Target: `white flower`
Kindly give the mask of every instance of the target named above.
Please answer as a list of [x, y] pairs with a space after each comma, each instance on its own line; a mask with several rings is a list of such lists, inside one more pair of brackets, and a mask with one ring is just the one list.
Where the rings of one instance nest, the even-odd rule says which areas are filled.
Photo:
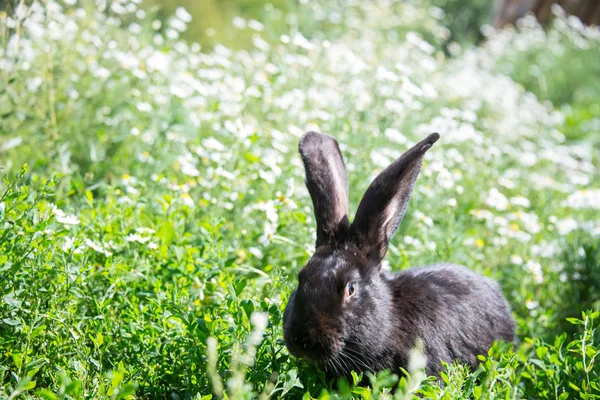
[[384, 131], [384, 135], [390, 140], [400, 144], [405, 144], [407, 141], [406, 137], [400, 133], [401, 132], [396, 129], [392, 128], [388, 128]]
[[20, 145], [23, 141], [22, 137], [16, 137], [3, 141], [5, 142], [0, 145], [0, 152], [5, 151], [7, 151]]
[[110, 76], [110, 72], [107, 68], [101, 67], [100, 68], [94, 69], [92, 72], [95, 77], [102, 79], [106, 79]]
[[269, 201], [266, 205], [265, 210], [267, 219], [272, 222], [277, 222], [278, 218], [278, 215], [277, 210], [272, 201]]
[[469, 214], [475, 217], [476, 219], [481, 220], [488, 221], [488, 222], [493, 220], [494, 216], [494, 214], [487, 210], [472, 210], [468, 212], [470, 213]]
[[165, 74], [169, 71], [169, 67], [170, 61], [168, 56], [164, 53], [160, 51], [154, 51], [151, 56], [147, 58], [146, 62], [147, 66], [150, 71], [157, 71]]
[[540, 263], [530, 259], [525, 265], [525, 268], [533, 275], [534, 281], [535, 283], [539, 284], [543, 283], [544, 280], [542, 268]]
[[265, 222], [262, 236], [259, 239], [259, 243], [263, 245], [264, 246], [268, 245], [271, 241], [273, 236], [276, 232], [276, 226], [273, 224], [269, 222]]
[[404, 241], [406, 244], [414, 246], [417, 249], [421, 249], [423, 248], [423, 244], [422, 243], [419, 239], [409, 236], [405, 236], [404, 239]]
[[246, 22], [243, 18], [239, 17], [234, 17], [232, 21], [232, 25], [236, 28], [238, 29], [242, 29], [246, 28]]
[[509, 214], [509, 219], [513, 221], [516, 220], [523, 222], [524, 226], [525, 226], [525, 230], [533, 234], [537, 234], [542, 230], [538, 222], [538, 218], [536, 214], [519, 211], [520, 212]]
[[152, 107], [149, 103], [145, 102], [138, 102], [136, 106], [139, 111], [148, 113], [152, 111]]
[[247, 24], [249, 28], [254, 30], [257, 31], [261, 31], [264, 29], [264, 25], [258, 21], [254, 20], [250, 20]]
[[415, 217], [429, 227], [433, 227], [434, 224], [432, 218], [417, 210], [416, 212], [415, 210]]
[[200, 172], [194, 164], [190, 159], [189, 157], [181, 156], [177, 159], [180, 165], [180, 171], [185, 175], [195, 177], [200, 176]]
[[413, 32], [408, 32], [406, 35], [406, 42], [416, 47], [420, 50], [427, 54], [433, 54], [435, 50], [435, 49], [432, 45], [421, 39], [417, 33]]
[[261, 259], [264, 257], [263, 253], [259, 248], [255, 247], [250, 247], [248, 250], [250, 254], [251, 254], [260, 259]]
[[202, 142], [202, 146], [207, 149], [210, 150], [224, 151], [227, 149], [226, 148], [223, 144], [213, 137], [205, 138]]
[[510, 202], [512, 205], [526, 207], [524, 208], [528, 208], [531, 206], [531, 202], [526, 198], [522, 196], [515, 196], [517, 197], [512, 197], [510, 198]]
[[522, 166], [526, 167], [530, 167], [534, 166], [537, 162], [538, 158], [536, 154], [531, 152], [524, 152], [519, 155], [518, 160]]
[[86, 237], [85, 242], [85, 243], [88, 247], [97, 252], [103, 254], [107, 257], [110, 257], [113, 253], [109, 251], [99, 244], [87, 238]]
[[126, 237], [126, 239], [128, 242], [132, 242], [145, 243], [149, 241], [150, 241], [151, 238], [149, 237], [144, 237], [136, 233], [137, 234], [131, 234]]
[[188, 23], [192, 21], [192, 16], [185, 8], [180, 6], [181, 7], [177, 7], [175, 11], [175, 15], [182, 21], [186, 23]]
[[185, 32], [183, 31], [187, 30], [187, 24], [179, 19], [178, 18], [174, 18], [169, 21], [170, 26], [175, 30], [181, 32]]
[[506, 196], [505, 196], [495, 188], [491, 188], [488, 192], [487, 197], [485, 201], [487, 205], [500, 211], [506, 210], [509, 206], [509, 202]]
[[444, 189], [450, 189], [454, 187], [455, 183], [452, 173], [446, 169], [442, 167], [442, 169], [440, 170], [436, 179], [437, 184]]
[[539, 307], [539, 302], [537, 301], [531, 300], [527, 300], [525, 304], [528, 309], [531, 310], [535, 309]]
[[80, 220], [77, 216], [71, 215], [61, 215], [63, 216], [56, 215], [56, 220], [61, 223], [68, 225], [76, 225], [80, 224]]
[[264, 52], [265, 52], [270, 49], [270, 45], [257, 34], [256, 34], [254, 35], [253, 36], [253, 43], [255, 47]]
[[29, 91], [33, 93], [37, 92], [38, 88], [40, 87], [43, 82], [42, 78], [40, 77], [36, 77], [32, 78], [28, 78], [26, 81], [26, 85]]
[[182, 193], [181, 198], [184, 204], [188, 206], [189, 207], [194, 207], [195, 205], [194, 201], [188, 193]]
[[313, 48], [312, 42], [311, 44], [300, 32], [297, 32], [294, 37], [293, 40], [294, 45], [309, 50]]
[[276, 174], [272, 171], [263, 170], [259, 170], [259, 176], [267, 182], [271, 184], [275, 184], [276, 180]]
[[52, 212], [56, 217], [56, 221], [67, 225], [77, 225], [81, 222], [78, 217], [72, 215], [68, 215], [64, 213], [65, 212], [61, 210], [56, 207], [56, 205], [52, 205]]
[[558, 231], [560, 235], [565, 235], [577, 229], [578, 229], [578, 223], [573, 218], [569, 217], [565, 219], [563, 219], [558, 221], [557, 226]]
[[64, 237], [65, 241], [61, 247], [64, 253], [65, 252], [66, 252], [74, 247], [74, 239], [68, 236], [66, 236]]
[[521, 256], [512, 254], [510, 258], [511, 263], [517, 265], [522, 265], [523, 263], [523, 259]]
[[600, 189], [586, 189], [582, 190], [576, 191], [569, 195], [564, 204], [569, 208], [578, 209], [585, 209], [587, 208], [600, 210]]
[[543, 240], [538, 244], [533, 245], [531, 248], [531, 254], [534, 256], [544, 257], [547, 258], [551, 258], [558, 254], [561, 250], [560, 247], [556, 241], [548, 242]]

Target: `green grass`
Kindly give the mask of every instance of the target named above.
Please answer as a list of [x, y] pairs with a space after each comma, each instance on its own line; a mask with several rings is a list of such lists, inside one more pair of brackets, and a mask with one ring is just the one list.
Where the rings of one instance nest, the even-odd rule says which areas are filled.
[[[505, 45], [499, 55], [484, 45], [448, 60], [439, 48], [445, 28], [417, 3], [360, 3], [336, 6], [340, 18], [318, 19], [333, 7], [326, 0], [301, 7], [300, 32], [262, 42], [257, 35], [250, 50], [231, 51], [217, 45], [212, 53], [153, 31], [151, 19], [126, 12], [96, 10], [87, 2], [84, 8], [34, 5], [23, 21], [0, 20], [0, 164], [6, 177], [0, 191], [0, 397], [15, 398], [323, 398], [598, 398], [600, 391], [598, 360], [600, 292], [600, 192], [598, 148], [592, 134], [576, 136], [567, 133], [592, 126], [586, 113], [568, 114], [526, 91], [503, 70], [506, 65], [523, 63], [522, 52]], [[281, 315], [299, 270], [313, 253], [314, 219], [296, 146], [300, 135], [309, 128], [332, 133], [340, 143], [349, 169], [351, 213], [374, 175], [417, 140], [437, 130], [442, 140], [429, 152], [404, 222], [391, 244], [387, 259], [394, 270], [441, 261], [452, 261], [499, 280], [518, 323], [519, 345], [514, 349], [495, 345], [475, 372], [459, 364], [448, 365], [441, 384], [420, 370], [382, 372], [363, 383], [358, 373], [351, 382], [329, 382], [320, 370], [289, 355], [282, 341]], [[590, 33], [583, 39], [592, 50], [600, 48], [600, 41]], [[513, 40], [533, 41], [536, 30], [513, 35]], [[560, 34], [553, 39], [569, 48], [572, 35]], [[570, 100], [574, 110], [580, 105], [577, 95]]]

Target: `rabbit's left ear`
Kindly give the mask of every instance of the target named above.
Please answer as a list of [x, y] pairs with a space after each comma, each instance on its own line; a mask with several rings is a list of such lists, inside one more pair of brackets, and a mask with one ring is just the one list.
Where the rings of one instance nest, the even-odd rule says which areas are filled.
[[359, 246], [371, 261], [378, 263], [382, 261], [387, 251], [388, 244], [401, 222], [406, 211], [409, 200], [414, 188], [416, 180], [422, 166], [424, 154], [439, 138], [439, 134], [433, 133], [405, 153], [377, 176], [365, 193], [359, 205], [352, 227]]
[[317, 226], [317, 237], [316, 246], [331, 244], [336, 241], [338, 235], [348, 227], [348, 187], [346, 169], [337, 141], [331, 136], [315, 132], [308, 132], [300, 139], [299, 150], [306, 170], [306, 184], [312, 199]]

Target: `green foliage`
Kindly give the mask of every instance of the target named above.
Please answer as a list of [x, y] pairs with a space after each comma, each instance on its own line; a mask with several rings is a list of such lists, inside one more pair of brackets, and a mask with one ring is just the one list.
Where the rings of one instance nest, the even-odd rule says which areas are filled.
[[600, 115], [600, 107], [597, 100], [600, 96], [600, 66], [597, 61], [600, 56], [600, 36], [597, 29], [586, 29], [576, 17], [567, 18], [560, 14], [560, 7], [553, 10], [558, 13], [548, 27], [543, 28], [530, 15], [518, 23], [519, 32], [507, 30], [492, 38], [486, 46], [494, 51], [499, 58], [497, 70], [509, 75], [526, 89], [542, 99], [551, 101], [554, 105], [563, 107], [566, 117], [565, 133], [568, 137], [578, 140], [584, 139], [599, 143], [598, 134]]
[[[577, 137], [567, 134], [592, 124], [589, 113], [565, 113], [527, 93], [503, 69], [521, 60], [522, 52], [501, 46], [501, 55], [484, 46], [449, 59], [439, 50], [447, 29], [418, 2], [314, 2], [290, 11], [298, 20], [276, 34], [249, 28], [251, 47], [236, 52], [217, 44], [211, 52], [185, 42], [136, 8], [90, 4], [63, 8], [54, 2], [36, 3], [0, 21], [0, 164], [6, 177], [0, 189], [0, 397], [57, 399], [92, 398], [382, 398], [595, 398], [599, 396], [598, 342], [600, 199], [598, 154], [587, 134]], [[422, 354], [415, 348], [409, 370], [353, 375], [351, 382], [330, 382], [317, 367], [290, 357], [282, 341], [282, 312], [299, 270], [313, 251], [314, 223], [296, 148], [299, 136], [309, 128], [335, 134], [346, 154], [353, 208], [372, 177], [411, 144], [435, 129], [443, 137], [428, 155], [404, 224], [391, 244], [388, 259], [393, 271], [448, 259], [499, 280], [518, 321], [519, 346], [494, 345], [475, 372], [459, 364], [448, 365], [440, 381], [424, 375]], [[576, 36], [596, 50], [594, 35], [586, 30], [559, 36], [566, 47]], [[182, 30], [190, 21], [181, 9], [164, 23]], [[582, 111], [588, 103], [573, 95], [571, 109]], [[513, 40], [529, 40], [526, 32], [514, 33]]]
[[470, 44], [478, 44], [484, 37], [482, 33], [482, 26], [491, 24], [494, 7], [494, 2], [489, 0], [471, 0], [467, 1], [461, 0], [430, 0], [431, 4], [443, 11], [442, 24], [448, 28], [449, 34], [446, 44], [453, 42], [467, 45]]
[[[143, 7], [165, 23], [162, 28], [164, 32], [169, 26], [168, 21], [178, 7], [183, 7], [193, 16], [194, 22], [182, 33], [182, 37], [189, 41], [197, 42], [204, 48], [212, 48], [216, 45], [224, 45], [231, 48], [249, 48], [252, 44], [252, 34], [260, 32], [268, 36], [276, 34], [289, 25], [286, 15], [294, 10], [295, 1], [285, 0], [275, 0], [267, 3], [262, 0], [148, 0], [143, 3]], [[254, 21], [250, 26], [260, 26], [260, 31], [244, 26], [241, 31], [233, 26], [232, 21], [237, 16], [243, 16], [249, 21]]]

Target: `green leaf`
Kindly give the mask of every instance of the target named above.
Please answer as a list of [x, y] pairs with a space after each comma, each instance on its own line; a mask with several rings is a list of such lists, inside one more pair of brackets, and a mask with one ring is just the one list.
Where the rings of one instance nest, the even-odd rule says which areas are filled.
[[175, 236], [175, 230], [173, 224], [169, 221], [164, 221], [160, 226], [157, 233], [157, 236], [160, 240], [163, 246], [168, 246], [173, 240]]
[[23, 324], [19, 321], [15, 319], [11, 318], [6, 318], [2, 320], [4, 323], [8, 325], [17, 327], [22, 325]]
[[204, 343], [210, 334], [210, 331], [207, 326], [206, 321], [202, 318], [198, 318], [196, 321], [197, 330], [200, 341]]
[[576, 318], [566, 318], [566, 320], [572, 324], [577, 324], [575, 325], [583, 324], [583, 321], [580, 320]]
[[120, 388], [117, 397], [116, 395], [116, 399], [124, 399], [125, 397], [134, 395], [137, 389], [137, 383], [133, 382], [131, 382], [126, 384]]
[[15, 365], [17, 369], [20, 369], [22, 365], [23, 359], [23, 355], [20, 353], [12, 353], [11, 356]]
[[36, 382], [32, 380], [30, 376], [27, 376], [20, 381], [17, 387], [17, 390], [22, 391], [26, 391], [35, 388], [36, 384]]
[[252, 312], [255, 310], [254, 303], [252, 300], [242, 300], [241, 305], [241, 306], [245, 313], [248, 319], [250, 319]]
[[47, 400], [58, 400], [58, 397], [51, 391], [47, 389], [41, 389], [37, 391], [36, 390], [35, 394], [40, 397]]
[[300, 388], [298, 389], [303, 389], [304, 387], [298, 378], [297, 374], [297, 370], [293, 369], [289, 371], [288, 371], [285, 376], [285, 380], [283, 384], [283, 390], [281, 394], [281, 397], [283, 397], [291, 390], [295, 387]]
[[86, 190], [85, 193], [85, 197], [88, 202], [90, 206], [93, 206], [93, 195], [91, 191], [90, 190]]
[[543, 359], [548, 352], [548, 348], [544, 346], [542, 346], [537, 348], [536, 349], [536, 353], [538, 357], [538, 358]]
[[579, 392], [582, 390], [572, 382], [569, 382], [569, 386], [578, 392]]
[[239, 296], [247, 285], [247, 281], [245, 279], [241, 279], [235, 283], [235, 292], [237, 296]]
[[26, 163], [24, 164], [23, 164], [20, 170], [18, 177], [19, 180], [21, 178], [25, 175], [29, 169], [29, 165]]
[[365, 387], [357, 387], [352, 390], [352, 393], [362, 397], [363, 399], [367, 400], [371, 399], [371, 391], [369, 388]]

